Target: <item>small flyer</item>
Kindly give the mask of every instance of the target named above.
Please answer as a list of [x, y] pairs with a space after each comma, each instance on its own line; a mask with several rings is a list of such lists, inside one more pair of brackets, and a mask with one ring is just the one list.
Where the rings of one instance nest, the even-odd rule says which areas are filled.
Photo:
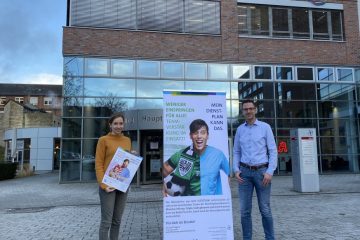
[[143, 158], [139, 156], [136, 156], [128, 152], [127, 152], [120, 148], [118, 148], [113, 157], [107, 169], [103, 178], [102, 183], [115, 188], [123, 192], [126, 192], [137, 170], [140, 165]]

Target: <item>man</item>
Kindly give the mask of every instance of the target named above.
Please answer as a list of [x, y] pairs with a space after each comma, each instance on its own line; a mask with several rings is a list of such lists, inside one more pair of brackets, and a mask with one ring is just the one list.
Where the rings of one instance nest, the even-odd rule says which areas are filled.
[[125, 159], [122, 164], [119, 175], [119, 177], [124, 178], [129, 178], [130, 176], [130, 172], [128, 168], [127, 168], [129, 164], [129, 159]]
[[257, 109], [253, 100], [245, 100], [242, 104], [242, 110], [246, 121], [238, 127], [235, 137], [233, 152], [233, 168], [236, 178], [239, 183], [239, 193], [241, 220], [244, 240], [252, 239], [252, 221], [251, 216], [253, 191], [255, 187], [259, 207], [262, 217], [262, 223], [266, 240], [275, 239], [274, 234], [273, 220], [270, 205], [271, 182], [273, 174], [277, 166], [277, 150], [273, 134], [271, 128], [267, 123], [257, 120], [255, 116]]
[[[173, 175], [172, 181], [179, 185], [185, 186], [185, 190], [182, 195], [188, 196], [207, 195], [218, 195], [222, 194], [220, 169], [224, 171], [226, 175], [229, 175], [229, 163], [223, 152], [213, 147], [207, 145], [207, 141], [209, 137], [209, 128], [206, 122], [201, 119], [196, 119], [189, 125], [190, 131], [189, 137], [192, 141], [192, 145], [173, 154], [163, 165], [163, 174], [164, 178], [171, 174]], [[164, 186], [164, 195], [166, 195], [166, 186]]]

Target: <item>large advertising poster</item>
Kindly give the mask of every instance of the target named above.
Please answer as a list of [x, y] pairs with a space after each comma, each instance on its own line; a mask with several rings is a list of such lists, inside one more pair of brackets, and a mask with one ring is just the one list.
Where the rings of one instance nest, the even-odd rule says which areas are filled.
[[164, 106], [163, 110], [164, 136], [164, 153], [163, 170], [164, 184], [163, 188], [164, 202], [163, 206], [164, 218], [164, 240], [189, 239], [193, 240], [210, 239], [233, 239], [233, 227], [231, 197], [228, 177], [230, 173], [226, 105], [226, 92], [179, 91], [164, 90]]

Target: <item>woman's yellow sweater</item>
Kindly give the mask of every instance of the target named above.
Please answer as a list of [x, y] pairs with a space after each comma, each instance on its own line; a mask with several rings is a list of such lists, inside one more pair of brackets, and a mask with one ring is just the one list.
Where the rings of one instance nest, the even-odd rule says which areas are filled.
[[128, 137], [121, 135], [115, 135], [109, 132], [108, 134], [99, 138], [96, 149], [95, 168], [97, 180], [101, 188], [105, 190], [107, 185], [102, 183], [103, 178], [106, 170], [114, 155], [118, 147], [120, 147], [124, 150], [129, 151], [131, 150], [131, 141]]

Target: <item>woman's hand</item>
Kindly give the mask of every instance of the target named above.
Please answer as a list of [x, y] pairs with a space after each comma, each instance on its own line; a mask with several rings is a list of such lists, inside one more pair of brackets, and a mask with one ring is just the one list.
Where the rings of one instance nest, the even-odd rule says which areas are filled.
[[107, 186], [105, 189], [106, 192], [109, 193], [114, 191], [115, 189], [115, 188]]

